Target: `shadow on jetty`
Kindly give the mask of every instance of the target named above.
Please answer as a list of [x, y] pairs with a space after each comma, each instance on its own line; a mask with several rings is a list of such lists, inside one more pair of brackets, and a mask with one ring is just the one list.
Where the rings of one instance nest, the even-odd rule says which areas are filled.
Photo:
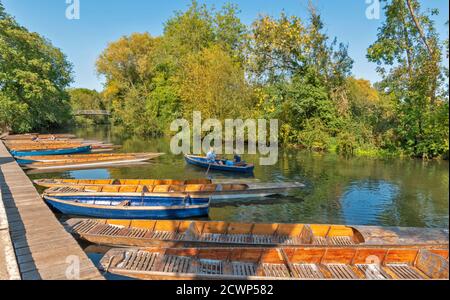
[[25, 235], [26, 231], [22, 218], [14, 200], [14, 197], [8, 185], [5, 180], [5, 177], [2, 170], [2, 166], [15, 161], [12, 157], [8, 157], [4, 158], [0, 158], [0, 188], [9, 224], [9, 229], [20, 272], [22, 279], [33, 279], [38, 280], [42, 278], [37, 271], [37, 267], [31, 254], [28, 242]]

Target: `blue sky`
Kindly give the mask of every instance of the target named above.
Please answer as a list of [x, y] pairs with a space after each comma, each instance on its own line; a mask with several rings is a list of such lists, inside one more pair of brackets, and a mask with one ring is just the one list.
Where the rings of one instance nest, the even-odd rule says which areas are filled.
[[[95, 69], [95, 62], [100, 53], [104, 50], [108, 43], [116, 40], [122, 36], [135, 32], [148, 32], [153, 35], [160, 35], [163, 30], [163, 23], [173, 15], [175, 10], [183, 10], [189, 6], [191, 0], [80, 0], [80, 20], [68, 20], [65, 13], [67, 5], [65, 0], [1, 0], [8, 13], [12, 14], [21, 25], [46, 37], [56, 46], [62, 49], [74, 66], [75, 80], [72, 86], [102, 90], [102, 79], [97, 76]], [[369, 2], [374, 0], [312, 0], [325, 21], [327, 33], [332, 37], [336, 36], [338, 40], [349, 45], [349, 54], [355, 61], [353, 72], [355, 76], [365, 78], [375, 83], [379, 78], [375, 70], [376, 65], [368, 62], [365, 56], [367, 47], [375, 41], [378, 27], [382, 24], [383, 18], [376, 20], [367, 20], [365, 12]], [[199, 0], [200, 3], [205, 3], [219, 8], [224, 3], [229, 2], [237, 4], [241, 10], [240, 17], [245, 24], [250, 24], [260, 14], [265, 14], [277, 16], [283, 11], [289, 14], [307, 18], [308, 0]], [[442, 37], [448, 37], [448, 30], [444, 23], [448, 20], [449, 5], [447, 0], [422, 0], [423, 6], [440, 8], [440, 16], [435, 18], [438, 30]]]

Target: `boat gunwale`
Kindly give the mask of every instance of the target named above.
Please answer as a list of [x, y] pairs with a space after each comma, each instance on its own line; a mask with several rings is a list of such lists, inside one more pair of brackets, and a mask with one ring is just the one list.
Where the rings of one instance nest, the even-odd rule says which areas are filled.
[[244, 166], [240, 166], [232, 165], [234, 166], [221, 165], [217, 163], [217, 161], [221, 161], [217, 159], [215, 163], [210, 163], [198, 160], [200, 159], [204, 159], [206, 158], [201, 156], [191, 155], [185, 154], [185, 158], [193, 160], [203, 164], [210, 164], [211, 166], [226, 167], [235, 169], [248, 170], [254, 168], [254, 164], [248, 163]]
[[119, 210], [164, 210], [187, 209], [185, 208], [193, 209], [209, 207], [210, 203], [210, 199], [204, 204], [191, 204], [179, 205], [157, 206], [119, 206], [91, 204], [81, 203], [73, 201], [63, 200], [58, 199], [44, 195], [44, 201], [50, 201], [59, 203], [78, 207], [102, 209]]

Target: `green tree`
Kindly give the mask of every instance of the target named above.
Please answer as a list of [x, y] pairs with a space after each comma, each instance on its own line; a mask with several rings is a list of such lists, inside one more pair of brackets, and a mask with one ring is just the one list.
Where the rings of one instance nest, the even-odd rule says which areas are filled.
[[206, 48], [198, 54], [189, 56], [186, 60], [183, 70], [180, 74], [180, 96], [183, 101], [183, 108], [186, 115], [191, 116], [193, 110], [201, 111], [204, 118], [216, 118], [223, 120], [226, 118], [243, 118], [247, 116], [252, 107], [251, 103], [252, 99], [251, 91], [245, 79], [244, 69], [242, 68], [241, 64], [236, 62], [227, 52], [217, 45], [210, 48]]
[[17, 23], [11, 16], [6, 13], [2, 4], [0, 4], [0, 105], [2, 120], [2, 127], [7, 130], [22, 132], [34, 129], [37, 130], [59, 126], [71, 119], [69, 99], [66, 88], [72, 80], [72, 66], [60, 50], [52, 46], [50, 42], [36, 33], [32, 33]]
[[440, 97], [443, 86], [442, 46], [431, 17], [439, 12], [433, 9], [430, 13], [422, 12], [418, 0], [385, 0], [385, 7], [386, 21], [379, 30], [378, 39], [368, 50], [368, 59], [379, 64], [378, 71], [384, 77], [379, 86], [384, 93], [391, 94], [396, 98], [396, 112], [398, 119], [398, 125], [395, 131], [398, 136], [398, 145], [409, 155], [427, 158], [438, 156], [448, 151], [448, 122], [437, 124], [440, 115], [448, 113], [448, 99]]

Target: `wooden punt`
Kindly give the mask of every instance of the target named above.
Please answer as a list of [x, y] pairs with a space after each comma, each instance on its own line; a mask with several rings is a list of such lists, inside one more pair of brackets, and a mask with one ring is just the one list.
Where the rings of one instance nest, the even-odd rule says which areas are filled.
[[88, 146], [72, 147], [68, 147], [39, 149], [33, 150], [10, 150], [10, 153], [15, 157], [32, 156], [55, 155], [66, 155], [70, 154], [89, 153], [92, 149], [90, 145], [86, 145]]
[[208, 216], [210, 198], [205, 197], [201, 198], [195, 196], [176, 194], [169, 197], [159, 197], [157, 196], [137, 198], [97, 197], [98, 198], [66, 197], [54, 198], [44, 194], [43, 198], [49, 206], [63, 214], [97, 218], [132, 219], [182, 219], [186, 218]]
[[113, 184], [107, 185], [73, 185], [54, 187], [46, 190], [45, 193], [56, 198], [69, 195], [74, 197], [79, 196], [113, 196], [120, 197], [124, 195], [138, 197], [150, 195], [168, 196], [174, 193], [188, 193], [192, 195], [202, 196], [206, 195], [211, 197], [214, 200], [223, 200], [266, 197], [271, 195], [284, 194], [294, 189], [304, 188], [303, 184], [295, 182], [287, 182], [285, 183], [270, 183], [224, 184], [170, 184], [166, 185], [162, 184], [144, 185], [117, 185]]
[[148, 154], [143, 154], [127, 155], [107, 157], [93, 157], [77, 158], [69, 159], [53, 162], [34, 162], [20, 165], [25, 169], [49, 170], [56, 169], [90, 168], [95, 167], [114, 165], [118, 164], [122, 165], [127, 164], [132, 164], [147, 161], [153, 159], [162, 155], [162, 153], [152, 153]]
[[448, 250], [373, 248], [356, 248], [322, 247], [315, 248], [294, 247], [290, 248], [209, 248], [205, 249], [189, 248], [110, 249], [100, 261], [101, 269], [110, 273], [140, 279], [179, 280], [407, 280], [448, 279]]
[[441, 229], [403, 228], [307, 224], [259, 223], [241, 223], [214, 221], [206, 221], [128, 220], [69, 219], [65, 223], [67, 230], [79, 238], [95, 244], [117, 247], [129, 247], [133, 246], [146, 247], [275, 247], [309, 246], [307, 247], [329, 246], [352, 247], [362, 246], [369, 247], [381, 247], [385, 246], [396, 247], [448, 248], [448, 234]]
[[42, 150], [57, 149], [61, 148], [78, 147], [83, 146], [83, 144], [81, 143], [52, 143], [48, 144], [34, 143], [35, 144], [16, 145], [8, 146], [9, 150], [18, 151]]
[[[29, 140], [6, 140], [4, 143], [8, 146], [19, 145], [23, 145], [44, 144], [65, 143], [81, 143], [86, 142], [84, 139], [80, 138], [72, 139], [49, 139]], [[100, 141], [91, 141], [93, 142], [88, 142], [93, 144], [96, 143], [103, 143]]]
[[166, 179], [38, 179], [33, 181], [37, 185], [49, 188], [55, 187], [76, 186], [93, 186], [116, 185], [176, 185], [199, 184], [211, 184], [215, 182], [215, 180], [207, 179], [178, 180]]
[[32, 140], [33, 138], [46, 139], [71, 139], [76, 137], [75, 135], [71, 134], [47, 134], [29, 133], [29, 134], [9, 135], [6, 136], [1, 139], [8, 140]]
[[214, 163], [210, 163], [205, 157], [196, 156], [192, 155], [185, 155], [185, 159], [187, 163], [204, 168], [209, 170], [228, 171], [242, 173], [252, 173], [254, 169], [254, 165], [245, 163], [237, 165], [232, 164], [228, 164], [228, 160], [218, 160]]
[[112, 144], [96, 143], [89, 143], [81, 141], [82, 142], [61, 142], [58, 141], [54, 142], [39, 142], [12, 144], [5, 144], [11, 150], [27, 150], [46, 149], [63, 148], [68, 147], [72, 147], [85, 146], [90, 145], [93, 149], [114, 148], [118, 148], [121, 146], [116, 146]]
[[97, 154], [85, 154], [63, 155], [55, 155], [39, 156], [25, 157], [21, 157], [17, 159], [18, 163], [23, 163], [21, 164], [36, 162], [43, 162], [47, 163], [52, 162], [58, 162], [72, 160], [89, 158], [88, 159], [94, 158], [99, 159], [109, 159], [127, 157], [133, 156], [150, 155], [157, 154], [155, 153], [99, 153]]

